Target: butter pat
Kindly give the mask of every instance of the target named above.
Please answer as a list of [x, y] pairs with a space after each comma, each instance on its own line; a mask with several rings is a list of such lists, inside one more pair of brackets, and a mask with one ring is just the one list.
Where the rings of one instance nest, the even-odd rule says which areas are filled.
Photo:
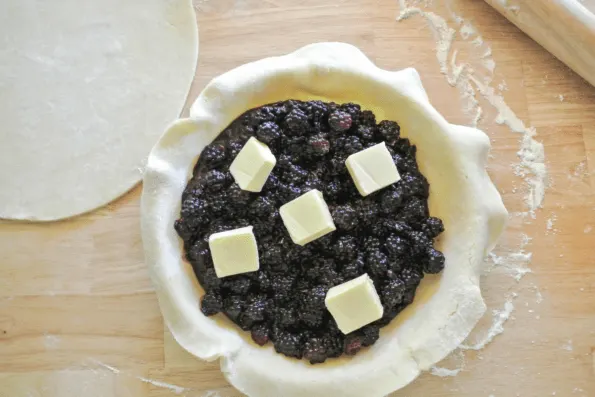
[[302, 246], [316, 239], [336, 230], [331, 214], [321, 192], [315, 189], [306, 193], [284, 205], [280, 209], [280, 215], [294, 243]]
[[276, 159], [270, 150], [268, 146], [253, 137], [251, 137], [238, 154], [230, 166], [230, 172], [241, 189], [252, 192], [260, 192], [267, 180], [276, 163]]
[[251, 226], [241, 228], [213, 234], [209, 238], [209, 246], [214, 264], [216, 274], [218, 278], [244, 273], [256, 271], [259, 269], [259, 259], [257, 246], [255, 237]]
[[401, 178], [391, 155], [383, 142], [347, 157], [346, 165], [351, 176], [359, 192], [362, 196], [366, 196], [376, 191], [386, 187], [400, 180]]
[[325, 303], [327, 308], [335, 320], [340, 330], [345, 334], [352, 332], [368, 324], [380, 319], [383, 315], [383, 307], [372, 280], [365, 274], [357, 278], [331, 288], [327, 293]]

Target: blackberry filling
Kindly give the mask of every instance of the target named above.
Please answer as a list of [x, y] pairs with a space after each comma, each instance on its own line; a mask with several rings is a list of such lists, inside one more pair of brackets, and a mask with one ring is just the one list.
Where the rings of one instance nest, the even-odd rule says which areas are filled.
[[[239, 117], [212, 143], [202, 151], [183, 195], [181, 214], [174, 227], [184, 242], [185, 254], [205, 292], [200, 309], [208, 316], [223, 313], [243, 330], [250, 331], [253, 341], [260, 345], [273, 344], [276, 351], [290, 357], [307, 359], [313, 364], [344, 355], [353, 355], [378, 341], [380, 328], [386, 325], [413, 301], [414, 294], [425, 273], [438, 273], [444, 269], [445, 256], [433, 247], [433, 240], [445, 230], [442, 221], [428, 215], [429, 184], [417, 167], [415, 146], [400, 136], [400, 126], [394, 121], [376, 121], [374, 114], [353, 103], [342, 104], [289, 100], [250, 110]], [[384, 308], [383, 318], [347, 335], [342, 334], [325, 306], [325, 295], [331, 287], [365, 274], [372, 278]], [[278, 207], [312, 189], [321, 190], [332, 214], [337, 230], [302, 247], [293, 243], [279, 215]], [[260, 271], [218, 279], [215, 274], [207, 242], [210, 234], [251, 225], [259, 245]], [[384, 141], [402, 177], [400, 181], [365, 198], [359, 194], [345, 166], [347, 156]], [[261, 193], [244, 192], [235, 184], [228, 168], [246, 141], [253, 136], [267, 144], [278, 160]]]

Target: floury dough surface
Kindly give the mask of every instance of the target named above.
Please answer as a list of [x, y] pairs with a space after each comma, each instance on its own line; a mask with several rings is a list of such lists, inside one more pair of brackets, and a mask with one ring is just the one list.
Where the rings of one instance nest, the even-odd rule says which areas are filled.
[[[287, 56], [266, 59], [242, 66], [216, 78], [206, 87], [192, 107], [189, 119], [179, 120], [171, 126], [151, 152], [145, 176], [141, 208], [142, 232], [146, 259], [165, 320], [176, 340], [189, 352], [205, 360], [219, 359], [224, 376], [239, 390], [250, 397], [328, 397], [380, 397], [403, 387], [444, 358], [462, 343], [485, 312], [479, 281], [484, 257], [494, 246], [505, 226], [507, 214], [500, 197], [485, 170], [490, 145], [488, 137], [477, 129], [449, 124], [430, 104], [417, 72], [411, 69], [394, 72], [379, 69], [359, 50], [349, 45], [337, 43], [321, 43], [305, 47]], [[436, 245], [446, 256], [446, 269], [439, 275], [425, 277], [418, 290], [415, 301], [389, 325], [382, 329], [379, 342], [354, 357], [337, 359], [315, 366], [276, 354], [271, 346], [259, 347], [250, 342], [250, 336], [219, 316], [206, 318], [196, 303], [202, 293], [189, 264], [183, 261], [182, 244], [172, 225], [180, 213], [180, 198], [201, 150], [242, 113], [249, 109], [289, 98], [301, 100], [318, 99], [339, 102], [356, 102], [375, 112], [377, 119], [398, 120], [403, 135], [416, 144], [419, 167], [431, 184], [430, 213], [444, 221], [446, 230]]]
[[195, 15], [190, 0], [49, 0], [43, 1], [3, 0], [0, 4], [0, 120], [0, 218], [49, 221], [69, 217], [92, 210], [109, 202], [126, 192], [140, 180], [149, 151], [170, 122], [178, 117], [183, 107], [195, 71], [198, 49], [198, 34]]

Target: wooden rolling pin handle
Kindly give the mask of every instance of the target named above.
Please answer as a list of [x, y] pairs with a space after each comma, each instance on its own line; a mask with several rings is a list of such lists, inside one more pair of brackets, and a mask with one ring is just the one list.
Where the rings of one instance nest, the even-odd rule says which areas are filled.
[[484, 0], [510, 21], [590, 83], [595, 86], [595, 15], [576, 0]]

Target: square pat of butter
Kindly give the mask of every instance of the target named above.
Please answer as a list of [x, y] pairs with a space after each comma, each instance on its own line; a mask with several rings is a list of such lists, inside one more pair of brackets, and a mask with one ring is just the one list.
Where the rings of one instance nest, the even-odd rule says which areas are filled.
[[331, 288], [327, 293], [325, 303], [327, 308], [335, 320], [342, 333], [347, 334], [356, 330], [383, 317], [383, 307], [380, 299], [372, 281], [368, 275], [364, 275]]
[[280, 207], [280, 215], [294, 243], [302, 246], [327, 234], [336, 230], [331, 214], [321, 192], [315, 189], [313, 189]]
[[375, 145], [349, 156], [346, 161], [346, 165], [351, 176], [360, 194], [364, 197], [376, 191], [395, 183], [401, 179], [393, 159], [384, 142]]
[[229, 169], [236, 183], [244, 190], [252, 192], [260, 192], [267, 180], [276, 163], [276, 159], [267, 145], [259, 141], [255, 138], [251, 137], [244, 146], [233, 161]]
[[213, 234], [209, 238], [209, 246], [214, 264], [216, 274], [218, 278], [244, 273], [256, 271], [259, 269], [259, 258], [256, 240], [251, 226], [236, 229]]

